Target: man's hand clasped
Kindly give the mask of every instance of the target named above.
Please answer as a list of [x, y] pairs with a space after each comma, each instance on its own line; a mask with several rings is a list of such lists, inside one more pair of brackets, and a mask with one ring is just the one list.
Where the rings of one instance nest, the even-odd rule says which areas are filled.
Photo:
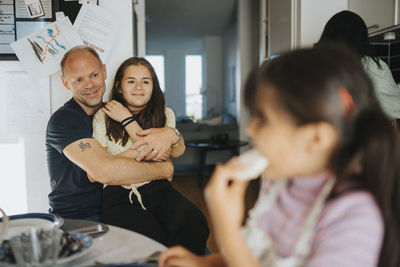
[[136, 149], [139, 153], [136, 160], [140, 161], [142, 160], [163, 161], [169, 157], [171, 152], [171, 147], [175, 137], [176, 140], [176, 135], [173, 129], [169, 127], [162, 128], [153, 128], [138, 132], [136, 134], [142, 138], [133, 144], [132, 149]]

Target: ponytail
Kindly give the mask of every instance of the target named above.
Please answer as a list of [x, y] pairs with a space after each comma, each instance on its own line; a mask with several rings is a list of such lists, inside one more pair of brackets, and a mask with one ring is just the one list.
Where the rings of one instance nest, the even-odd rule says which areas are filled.
[[333, 168], [338, 180], [338, 184], [344, 181], [355, 181], [360, 189], [368, 191], [372, 193], [381, 211], [384, 223], [385, 231], [379, 259], [378, 266], [385, 267], [400, 266], [400, 184], [399, 180], [400, 176], [400, 141], [398, 132], [393, 128], [377, 104], [374, 104], [359, 112], [352, 127], [348, 125], [348, 130], [353, 132], [347, 136], [352, 136], [347, 140], [345, 139], [338, 151], [335, 155]]

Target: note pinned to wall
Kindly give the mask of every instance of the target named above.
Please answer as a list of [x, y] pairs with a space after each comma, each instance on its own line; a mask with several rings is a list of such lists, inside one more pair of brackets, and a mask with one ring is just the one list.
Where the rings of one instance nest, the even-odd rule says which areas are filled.
[[[35, 10], [29, 10], [29, 4], [30, 4], [34, 7], [38, 7], [38, 1], [30, 0], [24, 1], [26, 0], [15, 0], [15, 6], [16, 18], [19, 19], [29, 19], [33, 17], [32, 15], [34, 15], [31, 13], [36, 13], [38, 8], [32, 8]], [[43, 13], [44, 11], [44, 18], [49, 19], [53, 18], [52, 17], [52, 0], [40, 0], [40, 8], [41, 6]]]
[[24, 0], [26, 5], [26, 7], [29, 13], [29, 15], [31, 18], [35, 18], [45, 16], [45, 12], [43, 8], [42, 4], [40, 0]]
[[43, 134], [45, 131], [48, 119], [50, 116], [50, 100], [49, 79], [38, 82], [32, 82], [26, 72], [22, 71], [11, 71], [6, 73], [4, 83], [1, 90], [2, 95], [6, 99], [5, 104], [5, 126], [9, 135], [20, 136], [30, 134]]
[[77, 30], [85, 45], [87, 45], [95, 49], [99, 54], [103, 62], [106, 62], [112, 48], [113, 44], [116, 39], [119, 25], [119, 18], [110, 10], [100, 6], [84, 3], [82, 6], [74, 24], [74, 28]]
[[55, 22], [37, 32], [10, 44], [24, 68], [34, 80], [39, 80], [47, 77], [60, 69], [60, 62], [64, 54], [70, 49], [75, 46], [83, 44], [82, 40], [72, 25], [67, 16], [64, 20]]

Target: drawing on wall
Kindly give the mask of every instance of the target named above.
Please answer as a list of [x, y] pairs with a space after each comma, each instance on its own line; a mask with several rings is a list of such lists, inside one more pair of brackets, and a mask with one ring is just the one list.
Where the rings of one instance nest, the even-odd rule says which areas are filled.
[[60, 69], [60, 62], [64, 54], [70, 49], [75, 46], [83, 44], [82, 40], [70, 21], [68, 17], [64, 18], [44, 27], [37, 32], [20, 39], [10, 45], [19, 59], [23, 67], [34, 80], [39, 80], [48, 76]]
[[39, 61], [43, 63], [61, 53], [65, 53], [67, 49], [67, 43], [64, 37], [61, 33], [59, 28], [58, 28], [57, 24], [53, 24], [52, 27], [47, 28], [42, 32], [33, 36], [33, 37], [27, 39], [31, 45], [34, 52]]

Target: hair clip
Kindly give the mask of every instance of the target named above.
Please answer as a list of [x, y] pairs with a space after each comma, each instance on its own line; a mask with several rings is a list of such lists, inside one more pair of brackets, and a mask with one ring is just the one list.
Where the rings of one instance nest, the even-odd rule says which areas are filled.
[[341, 87], [338, 92], [341, 103], [342, 109], [342, 114], [347, 115], [353, 112], [354, 110], [355, 105], [353, 99], [353, 98], [349, 92], [345, 87]]

